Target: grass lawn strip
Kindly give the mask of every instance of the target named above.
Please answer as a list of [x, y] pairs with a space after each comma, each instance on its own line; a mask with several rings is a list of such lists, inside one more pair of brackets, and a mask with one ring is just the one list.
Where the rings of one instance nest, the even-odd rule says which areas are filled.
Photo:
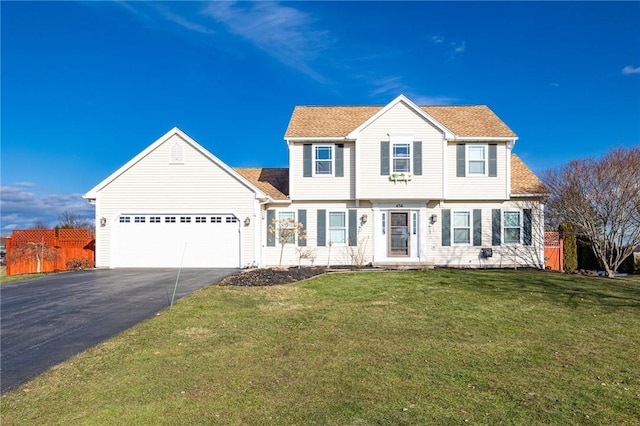
[[640, 416], [640, 375], [638, 368], [640, 341], [640, 284], [635, 280], [609, 280], [527, 271], [464, 271], [436, 270], [381, 273], [330, 274], [292, 285], [268, 287], [208, 287], [177, 303], [174, 308], [80, 355], [2, 398], [2, 424], [439, 424], [467, 422], [481, 424], [634, 424]]

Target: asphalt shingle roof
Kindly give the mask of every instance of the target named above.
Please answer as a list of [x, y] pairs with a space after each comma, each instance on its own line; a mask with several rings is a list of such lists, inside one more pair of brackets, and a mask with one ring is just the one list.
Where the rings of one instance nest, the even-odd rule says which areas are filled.
[[512, 194], [550, 194], [549, 190], [542, 182], [516, 154], [511, 154], [511, 190]]
[[[385, 106], [295, 106], [284, 138], [307, 137], [344, 137], [381, 110]], [[459, 137], [516, 137], [515, 133], [489, 108], [484, 105], [474, 105], [470, 106], [419, 106], [427, 113]]]
[[276, 200], [287, 200], [289, 192], [289, 168], [235, 168], [233, 169], [273, 199]]

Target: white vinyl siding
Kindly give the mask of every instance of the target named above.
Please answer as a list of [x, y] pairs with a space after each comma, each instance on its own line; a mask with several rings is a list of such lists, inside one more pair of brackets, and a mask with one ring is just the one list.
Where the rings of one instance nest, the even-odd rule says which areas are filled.
[[[450, 200], [467, 200], [471, 199], [480, 200], [501, 200], [505, 199], [508, 188], [507, 166], [506, 161], [507, 149], [505, 143], [497, 143], [497, 177], [487, 177], [486, 175], [488, 164], [485, 163], [485, 175], [480, 177], [480, 175], [473, 175], [461, 177], [456, 177], [456, 149], [457, 147], [455, 143], [448, 143], [447, 148], [447, 191], [446, 198]], [[466, 147], [466, 168], [469, 168], [469, 160], [468, 147]], [[488, 157], [488, 151], [485, 151], [485, 158]], [[480, 167], [471, 165], [471, 167]]]
[[[359, 157], [358, 172], [358, 199], [402, 199], [406, 200], [419, 199], [441, 199], [443, 195], [442, 189], [443, 165], [442, 152], [443, 142], [443, 136], [442, 132], [411, 109], [405, 103], [400, 102], [372, 123], [361, 132], [356, 143]], [[380, 142], [385, 141], [390, 142], [389, 162], [393, 163], [393, 147], [396, 142], [391, 140], [390, 136], [395, 134], [412, 134], [412, 141], [420, 141], [422, 148], [422, 174], [418, 176], [413, 176], [411, 181], [405, 182], [395, 182], [388, 176], [380, 174]], [[393, 173], [393, 164], [388, 169]], [[410, 144], [410, 153], [414, 147]]]
[[[427, 261], [436, 266], [472, 268], [493, 267], [499, 268], [528, 267], [537, 267], [544, 261], [543, 246], [543, 231], [541, 225], [541, 211], [537, 202], [533, 201], [524, 202], [524, 208], [532, 208], [532, 246], [504, 244], [504, 240], [501, 246], [492, 246], [492, 209], [500, 209], [504, 212], [509, 211], [521, 211], [522, 204], [516, 201], [495, 202], [487, 202], [467, 201], [439, 203], [434, 201], [427, 204], [427, 217], [436, 214], [436, 222], [431, 224], [427, 221]], [[481, 218], [482, 240], [480, 246], [452, 244], [454, 240], [453, 231], [451, 235], [451, 246], [442, 246], [442, 231], [443, 209], [450, 209], [451, 215], [451, 227], [453, 227], [454, 215], [455, 211], [468, 211], [472, 213], [475, 208], [481, 210]], [[493, 248], [493, 257], [483, 260], [479, 255], [482, 247]], [[501, 221], [504, 222], [504, 214]], [[473, 225], [470, 229], [473, 233]]]
[[[290, 143], [289, 150], [290, 171], [289, 175], [290, 183], [290, 199], [294, 201], [297, 200], [347, 200], [355, 198], [355, 147], [353, 143], [344, 143], [343, 160], [343, 165], [344, 177], [331, 176], [323, 178], [314, 174], [315, 177], [303, 177], [303, 143]], [[312, 168], [315, 172], [315, 151], [312, 149], [312, 157], [313, 163]], [[331, 153], [334, 157], [333, 166], [335, 175], [335, 147]], [[327, 145], [318, 143], [312, 147]]]
[[[132, 212], [142, 213], [171, 214], [175, 221], [179, 224], [181, 214], [232, 214], [241, 219], [248, 217], [252, 218], [250, 226], [240, 228], [241, 237], [242, 266], [249, 265], [259, 260], [260, 254], [255, 252], [254, 226], [256, 222], [253, 218], [256, 206], [255, 193], [176, 134], [167, 140], [98, 192], [96, 203], [96, 218], [106, 217], [107, 221], [106, 226], [96, 228], [96, 267], [110, 267], [111, 249], [110, 232], [114, 223], [121, 213]], [[183, 164], [170, 164], [171, 152], [175, 142], [179, 143], [183, 151]]]
[[[348, 211], [355, 208], [352, 203], [344, 202], [296, 202], [282, 210], [297, 212], [302, 209], [306, 211], [306, 246], [284, 245], [282, 265], [297, 266], [299, 261], [304, 266], [311, 266], [313, 261], [309, 258], [299, 259], [300, 254], [310, 253], [314, 256], [313, 265], [317, 266], [352, 264], [352, 255], [361, 253], [365, 265], [373, 260], [372, 230], [374, 222], [370, 203], [361, 202], [357, 209], [358, 227], [357, 237], [358, 245], [354, 247], [347, 244], [334, 244], [329, 247], [330, 233], [330, 212], [344, 212], [347, 229], [346, 238], [348, 238]], [[317, 213], [319, 209], [326, 211], [326, 245], [319, 248], [317, 238]], [[270, 266], [275, 266], [279, 265], [280, 246], [268, 246], [263, 246], [264, 254], [264, 264]], [[360, 221], [364, 213], [369, 218], [363, 226]], [[267, 208], [274, 208], [274, 206], [267, 206]]]

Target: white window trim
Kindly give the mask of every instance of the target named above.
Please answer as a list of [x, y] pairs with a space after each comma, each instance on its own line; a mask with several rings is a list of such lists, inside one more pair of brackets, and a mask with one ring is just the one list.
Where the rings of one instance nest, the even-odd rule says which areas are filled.
[[[413, 164], [413, 146], [412, 141], [394, 141], [390, 143], [389, 162], [390, 160], [389, 169], [391, 175], [396, 174], [403, 174], [408, 176], [412, 175], [414, 169]], [[394, 148], [395, 145], [408, 145], [409, 150], [409, 154], [408, 158], [409, 162], [409, 170], [404, 172], [396, 171], [395, 172], [394, 165]], [[407, 157], [398, 157], [396, 158], [403, 159]]]
[[[349, 233], [348, 212], [345, 210], [328, 210], [326, 218], [326, 227], [327, 245], [330, 241], [332, 246], [336, 246], [340, 247], [343, 246], [347, 246], [349, 238]], [[331, 213], [339, 213], [343, 214], [344, 218], [345, 242], [333, 242], [330, 237], [331, 235], [330, 229], [331, 231], [330, 221]]]
[[[466, 144], [465, 149], [466, 150], [465, 155], [465, 176], [470, 177], [488, 177], [488, 144], [480, 144], [476, 143], [474, 144]], [[481, 173], [471, 173], [469, 165], [471, 160], [469, 150], [474, 147], [482, 147], [484, 151], [484, 173], [480, 174]]]
[[[276, 246], [279, 247], [282, 245], [279, 240], [279, 231], [278, 227], [281, 219], [280, 216], [281, 213], [291, 213], [293, 214], [294, 224], [298, 224], [297, 217], [297, 212], [294, 210], [276, 210], [276, 213], [275, 211], [277, 221], [276, 232], [274, 236]], [[285, 246], [290, 245], [294, 245], [297, 243], [298, 239], [296, 235], [294, 235], [294, 241], [292, 242], [286, 243], [284, 244]]]
[[[501, 242], [503, 246], [519, 246], [523, 244], [523, 237], [524, 231], [523, 218], [524, 214], [523, 210], [519, 209], [506, 209], [501, 211]], [[520, 229], [520, 237], [518, 242], [511, 242], [507, 243], [505, 240], [505, 228], [517, 228], [515, 227], [505, 227], [505, 213], [509, 212], [515, 212], [519, 213], [519, 224], [518, 228]]]
[[[450, 230], [451, 242], [451, 246], [460, 246], [465, 247], [472, 246], [473, 240], [473, 218], [471, 210], [461, 209], [451, 210], [451, 225]], [[469, 243], [455, 243], [455, 229], [458, 228], [462, 229], [462, 227], [455, 227], [455, 217], [456, 213], [464, 213], [468, 214], [469, 220], [469, 227], [468, 225], [469, 233]]]
[[[336, 151], [335, 148], [335, 144], [312, 144], [312, 177], [335, 177], [335, 155]], [[320, 174], [316, 173], [317, 168], [316, 167], [316, 162], [318, 161], [316, 157], [316, 148], [329, 148], [331, 152], [331, 173]], [[329, 161], [327, 160], [319, 160], [322, 161]]]

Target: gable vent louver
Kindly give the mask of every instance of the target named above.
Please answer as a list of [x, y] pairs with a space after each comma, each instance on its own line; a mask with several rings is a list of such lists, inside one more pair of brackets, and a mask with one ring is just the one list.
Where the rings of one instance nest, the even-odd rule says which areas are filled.
[[170, 158], [170, 163], [183, 163], [183, 149], [180, 143], [176, 142], [172, 145], [171, 149]]

